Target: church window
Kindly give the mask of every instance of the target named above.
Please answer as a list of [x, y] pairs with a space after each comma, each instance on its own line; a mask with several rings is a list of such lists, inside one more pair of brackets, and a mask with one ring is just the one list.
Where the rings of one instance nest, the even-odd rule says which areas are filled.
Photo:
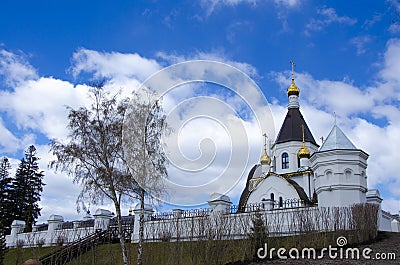
[[275, 204], [274, 193], [272, 193], [271, 192], [270, 197], [272, 204], [272, 208], [276, 207], [275, 206]]
[[282, 169], [286, 169], [289, 168], [289, 157], [287, 153], [286, 152], [282, 154]]
[[326, 179], [329, 180], [330, 180], [332, 176], [332, 172], [331, 171], [327, 171], [326, 174]]
[[345, 172], [346, 179], [350, 179], [352, 174], [352, 172], [351, 171], [347, 169]]
[[279, 207], [283, 207], [283, 198], [281, 197], [279, 197]]

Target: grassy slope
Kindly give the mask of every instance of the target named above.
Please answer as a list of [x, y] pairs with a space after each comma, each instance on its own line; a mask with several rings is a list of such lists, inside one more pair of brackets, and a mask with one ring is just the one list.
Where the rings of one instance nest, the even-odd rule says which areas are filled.
[[33, 248], [12, 248], [8, 250], [5, 256], [4, 265], [14, 265], [21, 264], [25, 261], [29, 259], [37, 259], [51, 252], [55, 251], [55, 250], [60, 247], [37, 247]]

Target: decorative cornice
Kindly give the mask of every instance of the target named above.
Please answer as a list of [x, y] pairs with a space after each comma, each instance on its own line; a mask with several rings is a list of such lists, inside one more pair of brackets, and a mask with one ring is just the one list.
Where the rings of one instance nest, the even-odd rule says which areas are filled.
[[291, 173], [281, 174], [282, 177], [286, 179], [293, 177], [302, 175], [307, 174], [311, 174], [314, 172], [311, 170], [306, 170], [302, 171], [294, 172]]

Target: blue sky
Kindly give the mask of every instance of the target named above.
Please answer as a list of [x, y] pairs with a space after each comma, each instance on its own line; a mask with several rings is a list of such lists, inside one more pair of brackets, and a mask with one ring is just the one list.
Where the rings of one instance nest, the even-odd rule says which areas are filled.
[[[366, 1], [254, 0], [140, 1], [9, 1], [1, 4], [0, 17], [0, 154], [10, 157], [16, 167], [24, 149], [34, 143], [38, 148], [42, 168], [46, 171], [46, 186], [43, 193], [41, 222], [53, 213], [61, 214], [67, 219], [80, 219], [82, 214], [76, 214], [75, 201], [79, 187], [73, 185], [71, 179], [46, 169], [50, 157], [47, 144], [50, 138], [65, 138], [66, 113], [64, 105], [76, 107], [87, 104], [87, 81], [98, 78], [108, 78], [110, 89], [124, 89], [127, 94], [152, 74], [166, 66], [191, 59], [209, 59], [231, 64], [248, 74], [257, 84], [265, 95], [275, 119], [275, 130], [279, 130], [286, 111], [287, 98], [285, 91], [290, 82], [290, 59], [296, 62], [296, 83], [300, 88], [301, 109], [316, 139], [327, 136], [333, 124], [333, 111], [337, 116], [338, 124], [356, 146], [369, 154], [368, 180], [370, 188], [379, 188], [383, 198], [383, 208], [397, 213], [400, 209], [400, 178], [398, 174], [400, 156], [397, 149], [400, 137], [399, 107], [400, 77], [400, 24], [396, 15], [400, 5], [394, 1]], [[243, 187], [245, 175], [230, 195], [235, 204]], [[249, 158], [257, 162], [259, 152]]]

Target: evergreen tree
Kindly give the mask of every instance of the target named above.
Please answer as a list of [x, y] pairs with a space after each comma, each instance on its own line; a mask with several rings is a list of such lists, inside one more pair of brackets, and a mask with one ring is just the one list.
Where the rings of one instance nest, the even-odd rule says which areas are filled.
[[15, 220], [16, 219], [25, 221], [25, 231], [28, 232], [32, 231], [32, 227], [35, 221], [40, 215], [40, 211], [41, 209], [38, 204], [44, 184], [43, 179], [44, 175], [42, 171], [39, 170], [38, 162], [39, 158], [36, 155], [36, 149], [32, 144], [25, 152], [25, 157], [21, 160], [14, 179], [12, 183], [13, 204]]
[[266, 242], [268, 235], [268, 231], [264, 220], [263, 219], [263, 215], [260, 211], [256, 211], [252, 217], [251, 221], [252, 221], [251, 233], [249, 234], [249, 238], [250, 238], [253, 250], [254, 256], [252, 257], [256, 260], [258, 259], [257, 254], [257, 250], [262, 247], [264, 247], [264, 243]]
[[0, 221], [2, 224], [2, 228], [5, 234], [9, 234], [11, 229], [11, 224], [14, 219], [13, 212], [11, 206], [12, 206], [11, 201], [11, 184], [12, 180], [9, 176], [9, 171], [11, 168], [9, 161], [7, 157], [3, 157], [0, 161]]
[[5, 238], [5, 234], [4, 232], [2, 223], [0, 221], [0, 264], [3, 264], [4, 260], [5, 252], [6, 254], [7, 250]]

